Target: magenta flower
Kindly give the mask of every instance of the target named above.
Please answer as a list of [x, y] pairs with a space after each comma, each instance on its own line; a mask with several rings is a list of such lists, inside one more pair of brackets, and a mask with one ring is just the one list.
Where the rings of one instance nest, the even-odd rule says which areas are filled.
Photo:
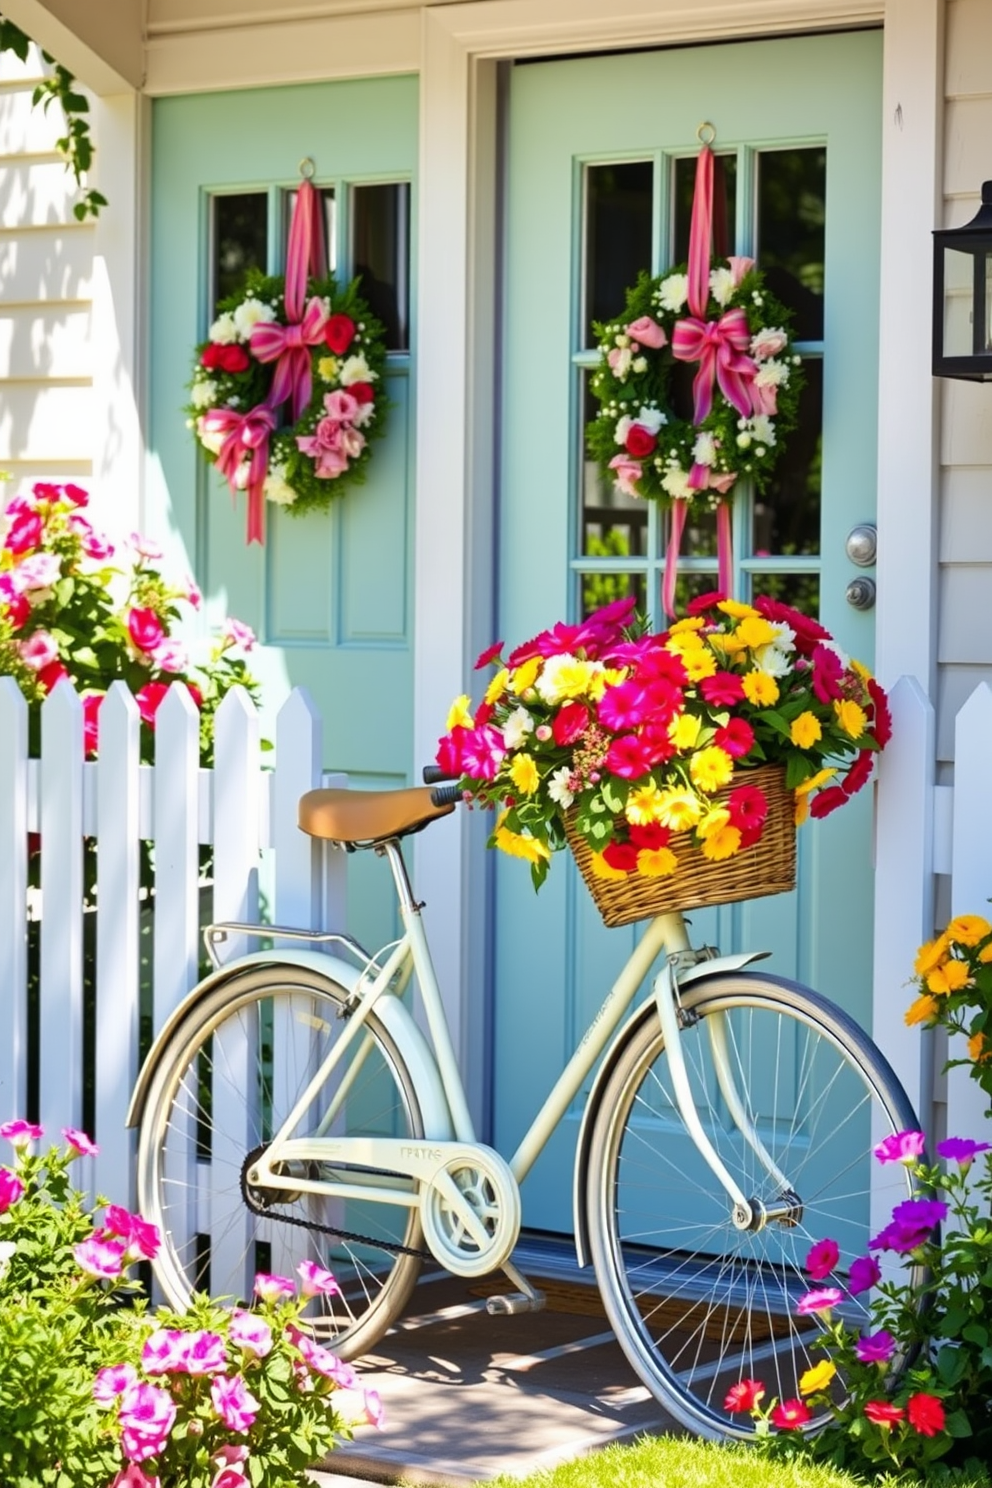
[[842, 1300], [842, 1293], [837, 1287], [829, 1287], [813, 1290], [807, 1293], [800, 1299], [796, 1307], [796, 1314], [803, 1316], [816, 1314], [823, 1315], [828, 1315], [833, 1307], [839, 1304]]
[[162, 559], [164, 555], [160, 546], [136, 532], [131, 532], [129, 539], [129, 544], [139, 561], [157, 561]]
[[192, 575], [188, 575], [185, 584], [185, 598], [195, 611], [200, 609], [202, 601], [202, 593]]
[[186, 670], [189, 658], [185, 647], [178, 641], [167, 639], [161, 642], [151, 654], [151, 658], [157, 668], [162, 671], [174, 674], [182, 673]]
[[223, 641], [230, 645], [239, 646], [247, 652], [253, 648], [256, 642], [256, 637], [252, 629], [247, 625], [234, 618], [228, 618], [225, 623], [223, 634]]
[[702, 679], [699, 684], [699, 692], [708, 703], [716, 707], [730, 707], [741, 701], [744, 695], [741, 677], [734, 673], [718, 671], [710, 677]]
[[311, 1260], [302, 1260], [296, 1269], [302, 1280], [301, 1291], [304, 1297], [312, 1297], [318, 1295], [335, 1295], [341, 1293], [332, 1273]]
[[898, 1204], [893, 1210], [891, 1223], [869, 1242], [869, 1250], [890, 1250], [900, 1253], [909, 1253], [925, 1243], [933, 1231], [947, 1216], [947, 1204], [940, 1200], [912, 1199]]
[[61, 560], [57, 555], [45, 552], [39, 552], [23, 560], [13, 573], [14, 583], [20, 592], [27, 595], [52, 588], [61, 576]]
[[925, 1138], [922, 1132], [909, 1130], [893, 1134], [887, 1137], [872, 1150], [880, 1163], [899, 1162], [911, 1167], [923, 1153], [925, 1145]]
[[818, 1242], [810, 1249], [805, 1264], [805, 1269], [812, 1278], [817, 1281], [823, 1280], [831, 1274], [837, 1265], [839, 1258], [839, 1247], [835, 1240], [828, 1238]]
[[44, 1134], [43, 1127], [20, 1118], [5, 1122], [0, 1127], [0, 1137], [7, 1138], [17, 1149], [26, 1147], [33, 1141], [40, 1140]]
[[186, 1358], [186, 1371], [191, 1375], [216, 1374], [226, 1368], [228, 1360], [224, 1341], [218, 1334], [204, 1330], [188, 1334], [188, 1344]]
[[118, 1205], [108, 1205], [105, 1214], [105, 1223], [109, 1232], [125, 1241], [130, 1258], [152, 1260], [156, 1258], [161, 1247], [161, 1237], [157, 1227], [140, 1216]]
[[22, 1180], [13, 1172], [6, 1168], [0, 1167], [0, 1214], [6, 1213], [10, 1208], [22, 1198], [25, 1190]]
[[976, 1155], [982, 1152], [992, 1150], [992, 1144], [985, 1142], [978, 1142], [968, 1138], [950, 1137], [937, 1144], [937, 1153], [944, 1159], [957, 1162], [961, 1171], [966, 1172], [970, 1167]]
[[146, 607], [134, 607], [129, 612], [127, 621], [128, 631], [134, 646], [140, 651], [147, 654], [154, 652], [165, 638], [165, 631], [162, 621], [155, 611]]
[[164, 1449], [176, 1417], [177, 1407], [168, 1392], [146, 1382], [139, 1382], [130, 1386], [121, 1396], [118, 1420], [122, 1429], [121, 1444], [126, 1457], [133, 1462], [140, 1462], [157, 1455]]
[[127, 1467], [117, 1474], [107, 1488], [161, 1488], [161, 1481], [158, 1476], [150, 1476], [135, 1462], [130, 1462]]
[[248, 1391], [244, 1381], [240, 1376], [229, 1377], [218, 1374], [213, 1380], [211, 1386], [211, 1397], [215, 1410], [229, 1430], [241, 1433], [247, 1432], [255, 1421], [260, 1404]]
[[379, 1393], [371, 1389], [364, 1392], [363, 1405], [363, 1418], [366, 1423], [383, 1430], [385, 1418], [384, 1410]]
[[3, 519], [9, 522], [3, 542], [8, 551], [15, 555], [29, 551], [38, 545], [43, 535], [43, 522], [41, 516], [32, 509], [11, 511], [15, 503], [11, 502], [3, 514]]
[[282, 1298], [296, 1297], [296, 1290], [294, 1282], [287, 1277], [275, 1274], [257, 1273], [254, 1282], [254, 1291], [263, 1301], [275, 1302]]
[[250, 1480], [244, 1473], [241, 1467], [237, 1465], [227, 1465], [220, 1468], [212, 1480], [211, 1488], [250, 1488]]
[[649, 693], [646, 688], [633, 680], [628, 680], [606, 688], [598, 705], [598, 719], [604, 726], [614, 732], [635, 728], [648, 720], [651, 712]]
[[73, 1249], [74, 1257], [82, 1270], [99, 1279], [113, 1279], [120, 1276], [124, 1268], [125, 1247], [118, 1241], [100, 1239], [95, 1236], [76, 1245]]
[[158, 1329], [147, 1338], [143, 1346], [141, 1362], [145, 1372], [152, 1375], [189, 1372], [187, 1362], [190, 1334], [178, 1329]]
[[118, 1397], [137, 1382], [138, 1377], [134, 1366], [128, 1363], [102, 1368], [94, 1378], [93, 1395], [96, 1402], [105, 1407], [114, 1404]]
[[507, 752], [503, 740], [501, 731], [489, 724], [472, 730], [467, 730], [461, 743], [462, 753], [462, 771], [475, 779], [493, 780]]
[[266, 1321], [249, 1312], [236, 1308], [232, 1313], [228, 1331], [229, 1341], [261, 1358], [266, 1356], [271, 1350], [273, 1341], [270, 1327]]
[[873, 1257], [869, 1255], [856, 1258], [850, 1265], [848, 1279], [848, 1291], [852, 1296], [868, 1290], [877, 1285], [881, 1277], [880, 1267]]
[[99, 1152], [99, 1147], [91, 1140], [87, 1134], [77, 1129], [69, 1128], [63, 1128], [61, 1132], [62, 1137], [70, 1151], [70, 1158], [82, 1156], [96, 1156]]
[[604, 764], [606, 771], [626, 779], [636, 780], [647, 774], [651, 767], [650, 760], [643, 741], [636, 736], [628, 734], [615, 737], [609, 747]]
[[872, 1335], [865, 1336], [858, 1339], [855, 1346], [856, 1357], [862, 1362], [884, 1364], [890, 1360], [895, 1352], [896, 1340], [889, 1332], [883, 1329]]

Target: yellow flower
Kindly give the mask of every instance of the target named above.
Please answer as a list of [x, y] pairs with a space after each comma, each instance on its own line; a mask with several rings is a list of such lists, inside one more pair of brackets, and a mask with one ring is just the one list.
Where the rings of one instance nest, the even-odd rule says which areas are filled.
[[505, 692], [509, 679], [509, 673], [506, 668], [502, 668], [495, 674], [486, 690], [484, 697], [487, 704], [495, 704]]
[[980, 1031], [970, 1037], [968, 1041], [968, 1051], [971, 1058], [976, 1062], [984, 1062], [989, 1059], [989, 1052], [986, 1047], [986, 1041], [984, 1033]]
[[758, 615], [757, 611], [751, 606], [742, 602], [727, 599], [720, 602], [717, 606], [719, 610], [732, 618], [743, 619]]
[[739, 638], [739, 634], [735, 631], [722, 636], [714, 635], [710, 636], [710, 644], [716, 649], [722, 650], [726, 657], [732, 657], [747, 649], [745, 642]]
[[836, 767], [827, 767], [817, 772], [796, 788], [796, 794], [801, 797], [807, 795], [824, 784], [837, 773]]
[[609, 864], [601, 853], [593, 853], [590, 860], [593, 873], [598, 877], [604, 879], [626, 879], [628, 875], [625, 870], [616, 868]]
[[532, 756], [526, 753], [519, 753], [513, 759], [507, 772], [515, 788], [525, 795], [532, 795], [537, 789], [540, 782], [539, 774]]
[[537, 688], [545, 702], [555, 703], [584, 696], [600, 670], [599, 665], [567, 654], [550, 658], [546, 662]]
[[688, 631], [697, 631], [701, 629], [705, 622], [701, 616], [689, 616], [681, 619], [672, 624], [669, 628], [670, 635], [676, 635]]
[[701, 727], [701, 720], [696, 714], [682, 713], [669, 725], [668, 734], [677, 750], [688, 750], [692, 749], [698, 738]]
[[338, 360], [332, 356], [326, 356], [319, 359], [317, 366], [318, 373], [322, 380], [329, 382], [334, 380], [338, 374], [339, 366]]
[[866, 682], [872, 679], [872, 675], [869, 669], [863, 664], [852, 658], [849, 663], [850, 668], [861, 680]]
[[704, 639], [694, 631], [677, 631], [673, 628], [665, 648], [669, 653], [680, 654], [691, 651], [703, 649], [705, 645]]
[[913, 1026], [919, 1023], [926, 1022], [935, 1017], [938, 1010], [938, 1003], [933, 996], [924, 993], [915, 999], [904, 1015], [904, 1020], [907, 1026]]
[[691, 791], [671, 788], [659, 792], [659, 798], [656, 806], [657, 820], [663, 825], [676, 832], [690, 829], [697, 824], [702, 814], [702, 809], [699, 801]]
[[799, 1380], [798, 1387], [800, 1395], [809, 1395], [825, 1389], [830, 1383], [836, 1373], [836, 1366], [831, 1360], [822, 1360], [806, 1371]]
[[510, 682], [511, 689], [517, 696], [521, 695], [533, 685], [541, 669], [543, 659], [539, 657], [533, 657], [516, 668], [511, 675]]
[[809, 800], [808, 793], [804, 793], [797, 789], [795, 792], [794, 811], [794, 823], [796, 827], [803, 825], [808, 818], [809, 814]]
[[927, 989], [932, 993], [942, 995], [960, 990], [972, 982], [967, 966], [961, 961], [949, 958], [941, 965], [933, 969], [926, 978]]
[[726, 807], [718, 806], [710, 810], [702, 819], [698, 825], [696, 831], [699, 838], [704, 840], [718, 832], [730, 822], [730, 814]]
[[793, 721], [790, 728], [790, 739], [793, 744], [802, 749], [808, 749], [822, 737], [822, 728], [820, 722], [811, 711], [806, 710]]
[[637, 870], [646, 877], [659, 877], [668, 876], [675, 872], [678, 862], [675, 853], [666, 847], [655, 849], [641, 849], [638, 854], [637, 861]]
[[646, 825], [657, 820], [657, 811], [661, 793], [653, 783], [632, 791], [626, 804], [625, 813], [627, 821], [635, 825]]
[[772, 706], [779, 698], [779, 688], [775, 679], [765, 673], [758, 671], [752, 671], [742, 676], [742, 685], [745, 696], [754, 705], [760, 707]]
[[617, 685], [628, 677], [628, 672], [627, 668], [604, 668], [595, 672], [589, 683], [588, 690], [588, 697], [595, 701], [599, 701], [609, 686]]
[[767, 620], [757, 615], [751, 615], [742, 619], [736, 630], [736, 638], [750, 649], [754, 650], [773, 643], [777, 634], [774, 628]]
[[951, 942], [964, 946], [973, 946], [992, 933], [992, 925], [980, 915], [963, 915], [953, 918], [944, 931]]
[[986, 964], [992, 961], [992, 943], [986, 946], [979, 952], [978, 959], [980, 963]]
[[733, 773], [733, 758], [724, 749], [714, 745], [701, 750], [691, 757], [689, 768], [692, 780], [703, 791], [711, 793], [729, 782]]
[[833, 704], [834, 711], [843, 730], [853, 739], [859, 738], [864, 733], [866, 726], [866, 716], [863, 709], [855, 702], [849, 699], [836, 699]]
[[697, 650], [690, 650], [682, 653], [681, 658], [690, 683], [697, 683], [707, 677], [714, 675], [718, 668], [716, 659], [709, 649], [704, 648]]
[[455, 727], [473, 728], [474, 724], [473, 716], [470, 708], [471, 700], [467, 695], [462, 695], [454, 700], [448, 714], [446, 724], [446, 730], [450, 732]]
[[498, 827], [495, 833], [494, 839], [496, 847], [511, 856], [521, 858], [532, 863], [550, 859], [550, 851], [546, 844], [526, 833], [517, 834], [504, 827]]
[[931, 971], [940, 964], [948, 951], [950, 943], [946, 932], [934, 940], [926, 943], [919, 948], [914, 964], [914, 971], [919, 977], [924, 977]]
[[720, 861], [734, 855], [739, 851], [741, 843], [741, 832], [739, 828], [728, 824], [702, 842], [700, 850], [705, 858], [714, 861]]

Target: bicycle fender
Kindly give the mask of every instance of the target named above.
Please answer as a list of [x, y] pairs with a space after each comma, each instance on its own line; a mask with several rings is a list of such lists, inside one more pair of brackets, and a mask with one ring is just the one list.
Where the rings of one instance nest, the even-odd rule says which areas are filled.
[[[614, 1036], [605, 1052], [584, 1108], [577, 1144], [573, 1180], [573, 1217], [577, 1262], [580, 1268], [589, 1265], [587, 1205], [587, 1180], [592, 1131], [604, 1088], [629, 1037], [657, 1011], [653, 996], [649, 997], [629, 1016]], [[708, 978], [739, 970], [771, 954], [765, 950], [732, 954], [702, 961], [678, 974], [679, 988]]]
[[[292, 964], [310, 970], [350, 992], [354, 991], [362, 975], [361, 969], [332, 955], [311, 951], [294, 949], [279, 952], [261, 951], [239, 957], [210, 974], [194, 987], [172, 1013], [157, 1035], [139, 1073], [126, 1118], [126, 1127], [134, 1127], [140, 1124], [151, 1081], [166, 1047], [180, 1025], [218, 987], [252, 967]], [[441, 1140], [453, 1138], [451, 1117], [432, 1053], [426, 1039], [407, 1007], [390, 992], [383, 992], [375, 1004], [376, 1015], [392, 1038], [409, 1071], [421, 1107], [425, 1137]]]

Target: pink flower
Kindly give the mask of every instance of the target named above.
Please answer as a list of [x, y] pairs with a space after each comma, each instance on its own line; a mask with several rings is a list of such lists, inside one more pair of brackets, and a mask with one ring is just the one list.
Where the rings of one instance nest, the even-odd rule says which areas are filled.
[[822, 643], [817, 643], [812, 651], [813, 673], [812, 685], [814, 693], [821, 703], [828, 704], [841, 696], [841, 680], [843, 673], [843, 666], [837, 653], [830, 647]]
[[83, 694], [84, 748], [87, 756], [91, 757], [97, 753], [99, 736], [99, 715], [105, 696], [103, 692], [88, 691]]
[[190, 1335], [182, 1330], [174, 1329], [156, 1329], [146, 1340], [143, 1346], [141, 1360], [142, 1366], [147, 1374], [184, 1373], [189, 1372], [187, 1368], [187, 1355]]
[[379, 1393], [371, 1389], [364, 1392], [363, 1401], [363, 1419], [368, 1424], [380, 1430], [383, 1429], [385, 1419], [384, 1410]]
[[893, 1356], [896, 1346], [896, 1340], [889, 1332], [883, 1329], [872, 1335], [868, 1335], [858, 1339], [855, 1345], [856, 1356], [861, 1362], [883, 1364], [888, 1362]]
[[229, 1342], [249, 1351], [259, 1357], [265, 1357], [272, 1349], [272, 1332], [267, 1322], [251, 1313], [240, 1309], [235, 1309], [232, 1313], [228, 1332]]
[[552, 725], [552, 734], [555, 741], [559, 746], [564, 747], [573, 743], [585, 732], [589, 724], [589, 712], [584, 704], [575, 699], [564, 704], [555, 716]]
[[3, 523], [9, 522], [3, 544], [11, 554], [17, 555], [29, 551], [38, 546], [42, 539], [44, 529], [42, 517], [33, 510], [14, 510], [12, 518], [11, 513], [15, 504], [11, 502], [3, 516]]
[[816, 1314], [823, 1315], [828, 1315], [833, 1307], [838, 1305], [842, 1299], [842, 1292], [837, 1287], [829, 1287], [810, 1291], [801, 1298], [796, 1307], [796, 1313], [801, 1316]]
[[724, 1409], [730, 1413], [739, 1413], [752, 1411], [765, 1395], [766, 1391], [764, 1384], [756, 1379], [746, 1378], [741, 1380], [730, 1388], [724, 1400]]
[[726, 672], [716, 672], [712, 676], [702, 679], [699, 684], [699, 692], [706, 702], [717, 707], [731, 707], [744, 697], [742, 680], [736, 673]]
[[128, 631], [132, 641], [137, 649], [145, 653], [153, 653], [166, 637], [162, 621], [155, 611], [146, 607], [135, 607], [130, 610], [127, 621]]
[[163, 559], [163, 551], [160, 546], [136, 532], [131, 532], [129, 539], [129, 543], [140, 562], [149, 561], [157, 561]]
[[630, 679], [606, 688], [599, 702], [597, 711], [599, 720], [605, 727], [613, 732], [632, 729], [647, 721], [651, 714], [650, 698], [647, 689], [635, 681]]
[[87, 1156], [96, 1156], [99, 1152], [99, 1147], [91, 1140], [87, 1134], [77, 1129], [69, 1128], [62, 1128], [61, 1135], [70, 1150], [70, 1157]]
[[228, 1360], [224, 1340], [217, 1334], [204, 1329], [187, 1335], [186, 1372], [193, 1375], [215, 1374], [226, 1368]]
[[647, 773], [650, 768], [650, 762], [642, 740], [634, 735], [628, 734], [619, 736], [612, 741], [609, 747], [605, 762], [605, 769], [610, 773], [625, 779], [638, 779]]
[[290, 1336], [308, 1367], [315, 1372], [325, 1377], [337, 1380], [337, 1375], [342, 1366], [341, 1361], [331, 1351], [316, 1343], [309, 1335], [294, 1327], [290, 1331]]
[[194, 578], [191, 575], [187, 577], [185, 584], [185, 598], [194, 610], [199, 610], [202, 602], [202, 594]]
[[780, 1402], [771, 1411], [769, 1419], [774, 1426], [780, 1430], [799, 1430], [812, 1419], [812, 1412], [804, 1401], [796, 1398]]
[[125, 1246], [118, 1241], [101, 1239], [95, 1236], [78, 1244], [72, 1250], [78, 1265], [89, 1274], [100, 1279], [113, 1279], [121, 1276], [125, 1262]]
[[461, 743], [463, 772], [477, 779], [493, 780], [506, 753], [501, 731], [490, 725], [485, 725], [479, 728], [465, 731], [465, 736]]
[[102, 1368], [94, 1378], [93, 1395], [96, 1402], [102, 1406], [110, 1406], [129, 1388], [136, 1382], [138, 1377], [134, 1366], [128, 1363]]
[[118, 1419], [122, 1429], [121, 1443], [125, 1454], [132, 1462], [139, 1462], [159, 1454], [164, 1448], [176, 1417], [177, 1407], [168, 1392], [146, 1382], [139, 1382], [130, 1386], [121, 1397]]
[[25, 1190], [23, 1182], [17, 1175], [7, 1168], [0, 1167], [0, 1214], [6, 1213], [10, 1208], [22, 1198]]
[[303, 1260], [298, 1264], [297, 1271], [301, 1278], [301, 1292], [304, 1297], [311, 1297], [319, 1295], [336, 1295], [340, 1293], [340, 1289], [332, 1273], [311, 1260]]
[[26, 665], [39, 674], [59, 659], [58, 645], [53, 637], [45, 630], [37, 630], [27, 639], [18, 643], [18, 649], [22, 659]]
[[837, 1265], [839, 1258], [839, 1248], [836, 1241], [828, 1238], [820, 1241], [813, 1245], [806, 1258], [805, 1269], [813, 1280], [820, 1281], [828, 1277]]
[[848, 1290], [850, 1294], [855, 1295], [868, 1290], [877, 1285], [881, 1277], [880, 1267], [872, 1256], [863, 1256], [855, 1259], [850, 1265], [848, 1279]]
[[616, 487], [623, 494], [635, 497], [640, 495], [635, 483], [641, 478], [643, 471], [640, 461], [632, 459], [625, 453], [616, 455], [609, 463], [609, 467], [614, 473]]
[[157, 1257], [161, 1244], [161, 1238], [157, 1227], [139, 1215], [131, 1213], [120, 1205], [108, 1205], [105, 1214], [105, 1222], [109, 1231], [125, 1240], [131, 1257], [152, 1260]]
[[339, 422], [353, 422], [359, 411], [359, 404], [356, 398], [350, 393], [343, 390], [337, 390], [325, 395], [324, 402], [328, 417]]
[[250, 1488], [250, 1481], [238, 1465], [220, 1467], [212, 1481], [211, 1488]]
[[247, 625], [230, 616], [225, 623], [223, 635], [223, 639], [226, 644], [240, 647], [247, 652], [253, 648], [256, 642], [256, 637], [252, 629]]
[[186, 649], [181, 643], [174, 640], [164, 639], [151, 653], [151, 659], [159, 670], [175, 674], [184, 672], [188, 664], [188, 655]]
[[641, 345], [653, 349], [661, 349], [666, 345], [668, 339], [664, 329], [649, 316], [645, 315], [627, 325], [625, 329], [626, 334]]
[[41, 551], [23, 560], [13, 573], [14, 583], [21, 593], [29, 595], [38, 591], [48, 590], [57, 582], [61, 575], [61, 560], [57, 555]]
[[726, 260], [729, 267], [734, 288], [738, 288], [746, 274], [754, 267], [755, 259], [747, 256], [739, 255], [729, 255]]
[[161, 704], [168, 690], [168, 685], [162, 682], [148, 682], [135, 695], [141, 719], [150, 727], [154, 728], [155, 718], [158, 708]]
[[219, 1374], [213, 1380], [211, 1386], [211, 1398], [216, 1412], [230, 1430], [242, 1433], [247, 1432], [255, 1421], [260, 1404], [248, 1391], [244, 1381], [240, 1376], [229, 1377]]
[[44, 1134], [44, 1127], [17, 1117], [0, 1125], [0, 1137], [7, 1139], [17, 1148], [27, 1148], [31, 1142], [41, 1140]]
[[151, 1476], [145, 1473], [136, 1462], [131, 1462], [125, 1469], [118, 1473], [107, 1488], [161, 1488], [161, 1481], [158, 1476]]
[[748, 754], [754, 744], [754, 731], [747, 721], [738, 717], [731, 717], [725, 726], [718, 728], [714, 736], [714, 744], [736, 759], [742, 758]]
[[13, 630], [20, 629], [30, 617], [31, 607], [27, 600], [16, 588], [12, 574], [3, 571], [0, 575], [0, 605], [5, 609], [7, 618]]
[[264, 1273], [259, 1273], [255, 1275], [254, 1292], [265, 1302], [275, 1302], [282, 1298], [296, 1297], [296, 1288], [292, 1280], [280, 1275]]
[[63, 499], [76, 508], [87, 506], [89, 502], [89, 493], [83, 488], [71, 482], [63, 485], [62, 490]]
[[483, 651], [476, 660], [474, 667], [475, 670], [481, 669], [499, 657], [504, 643], [500, 640], [490, 646]]
[[873, 1149], [874, 1155], [880, 1163], [899, 1162], [911, 1167], [922, 1156], [925, 1145], [925, 1138], [923, 1132], [908, 1130], [889, 1135]]

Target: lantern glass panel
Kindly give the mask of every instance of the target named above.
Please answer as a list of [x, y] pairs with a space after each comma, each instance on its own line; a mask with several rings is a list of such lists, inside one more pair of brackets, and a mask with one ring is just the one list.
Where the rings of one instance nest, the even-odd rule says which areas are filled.
[[944, 357], [971, 357], [974, 353], [973, 292], [976, 259], [974, 253], [944, 245], [944, 286], [943, 353]]

